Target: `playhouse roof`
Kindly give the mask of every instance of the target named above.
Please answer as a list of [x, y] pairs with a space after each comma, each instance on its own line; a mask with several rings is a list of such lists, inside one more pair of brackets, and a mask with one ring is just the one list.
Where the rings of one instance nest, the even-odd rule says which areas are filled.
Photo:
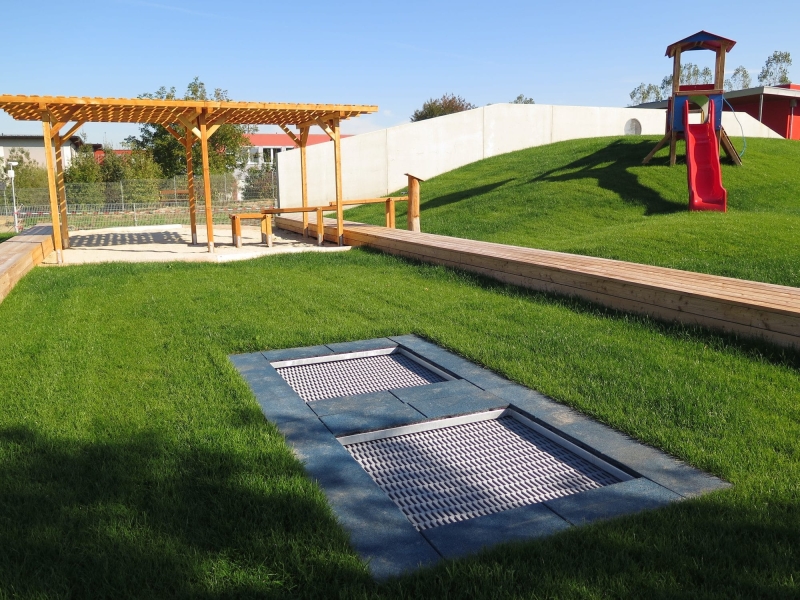
[[680, 48], [681, 52], [706, 49], [716, 51], [724, 45], [727, 53], [737, 42], [702, 30], [690, 36], [668, 46], [666, 52], [666, 57], [673, 57], [677, 49]]

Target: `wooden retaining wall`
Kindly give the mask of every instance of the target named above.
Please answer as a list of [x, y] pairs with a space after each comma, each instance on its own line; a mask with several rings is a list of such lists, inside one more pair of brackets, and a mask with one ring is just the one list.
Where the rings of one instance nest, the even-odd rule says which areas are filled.
[[[393, 229], [345, 221], [344, 237], [347, 245], [358, 246], [363, 245], [394, 254], [474, 272], [505, 282], [532, 289], [580, 297], [615, 309], [648, 315], [663, 320], [680, 322], [767, 340], [778, 345], [800, 349], [800, 289], [796, 288], [619, 261]], [[278, 216], [275, 226], [295, 232], [302, 231], [296, 218]], [[335, 241], [335, 220], [325, 219], [325, 240]], [[316, 224], [312, 222], [310, 229], [316, 235]]]
[[31, 228], [0, 244], [0, 302], [4, 299], [23, 276], [35, 266], [39, 264], [54, 250], [52, 232], [52, 227], [48, 225], [40, 225]]

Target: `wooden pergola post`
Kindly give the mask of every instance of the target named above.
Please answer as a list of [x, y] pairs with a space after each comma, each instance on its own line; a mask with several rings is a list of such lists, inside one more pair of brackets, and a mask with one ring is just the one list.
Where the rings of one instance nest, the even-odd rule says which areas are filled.
[[60, 218], [60, 225], [63, 249], [67, 249], [70, 247], [68, 226], [65, 184], [65, 180], [63, 164], [62, 148], [64, 140], [58, 133], [54, 132], [56, 179], [56, 184]]
[[341, 146], [340, 123], [339, 118], [334, 118], [331, 123], [333, 134], [335, 170], [335, 184], [337, 219], [337, 238], [339, 247], [344, 245], [343, 224], [343, 203], [342, 180], [341, 151]]
[[420, 184], [423, 180], [408, 173], [406, 173], [408, 180], [407, 224], [408, 231], [420, 232]]
[[214, 250], [213, 215], [211, 201], [211, 189], [210, 170], [208, 152], [208, 134], [207, 119], [208, 109], [204, 109], [198, 118], [201, 136], [202, 163], [203, 169], [203, 178], [205, 201], [205, 208], [207, 228], [208, 246], [208, 251], [213, 254]]
[[40, 113], [43, 127], [44, 147], [45, 156], [48, 179], [48, 183], [53, 235], [54, 247], [56, 251], [58, 264], [63, 264], [62, 243], [58, 205], [58, 201], [55, 177], [52, 138], [52, 128], [51, 117], [46, 105], [42, 104], [40, 107]]
[[[307, 143], [310, 130], [310, 126], [307, 125], [300, 128], [299, 144], [300, 148], [301, 168], [301, 185], [302, 207], [308, 207], [308, 189], [307, 166]], [[309, 233], [309, 221], [307, 212], [302, 212], [303, 226], [303, 233], [304, 237], [308, 237]]]
[[191, 130], [187, 129], [183, 140], [186, 153], [187, 183], [190, 221], [192, 245], [197, 245], [196, 197], [193, 164], [193, 155], [192, 148], [194, 139]]

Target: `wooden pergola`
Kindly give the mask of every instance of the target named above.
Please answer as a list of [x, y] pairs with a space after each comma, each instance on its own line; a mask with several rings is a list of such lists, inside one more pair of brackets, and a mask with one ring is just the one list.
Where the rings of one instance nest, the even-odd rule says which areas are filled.
[[[62, 249], [69, 248], [69, 239], [62, 145], [86, 123], [147, 123], [161, 125], [185, 147], [186, 155], [190, 218], [193, 243], [197, 244], [196, 203], [193, 169], [192, 145], [197, 138], [201, 143], [206, 223], [209, 253], [214, 251], [214, 243], [208, 149], [208, 139], [224, 124], [251, 125], [278, 125], [301, 149], [302, 206], [308, 207], [306, 159], [306, 145], [311, 127], [318, 125], [334, 142], [335, 175], [338, 241], [343, 244], [343, 204], [341, 168], [340, 124], [342, 120], [378, 111], [376, 106], [272, 103], [211, 101], [0, 95], [0, 108], [19, 121], [42, 121], [54, 241], [59, 263], [63, 262]], [[291, 131], [290, 126], [297, 127], [297, 132]]]

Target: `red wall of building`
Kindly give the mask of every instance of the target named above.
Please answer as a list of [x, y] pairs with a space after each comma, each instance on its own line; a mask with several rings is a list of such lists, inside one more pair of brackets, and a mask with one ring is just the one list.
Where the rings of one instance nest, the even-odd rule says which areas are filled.
[[[800, 107], [795, 107], [793, 120], [791, 116], [792, 112], [790, 104], [791, 98], [770, 96], [765, 96], [763, 104], [762, 123], [783, 137], [800, 140]], [[738, 99], [728, 99], [737, 112], [744, 112], [759, 120], [759, 96]]]

